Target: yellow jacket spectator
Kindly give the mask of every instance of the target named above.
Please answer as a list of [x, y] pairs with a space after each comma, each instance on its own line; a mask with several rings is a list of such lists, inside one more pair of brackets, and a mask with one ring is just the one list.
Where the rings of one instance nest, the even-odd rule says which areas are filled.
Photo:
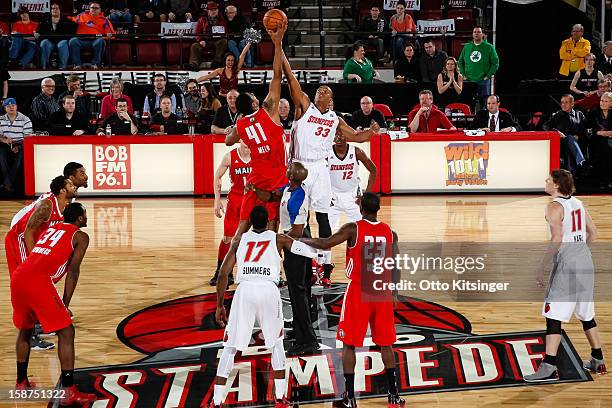
[[560, 74], [566, 77], [584, 68], [585, 66], [584, 57], [591, 52], [591, 46], [589, 41], [583, 37], [584, 29], [582, 25], [577, 24], [572, 27], [571, 37], [563, 41], [560, 48], [559, 53], [561, 61]]

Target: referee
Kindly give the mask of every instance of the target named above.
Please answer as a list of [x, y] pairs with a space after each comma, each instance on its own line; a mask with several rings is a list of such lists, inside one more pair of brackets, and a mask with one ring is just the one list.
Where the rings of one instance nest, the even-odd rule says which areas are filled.
[[[311, 281], [311, 259], [303, 256], [293, 254], [289, 251], [284, 251], [283, 264], [287, 280], [293, 315], [293, 331], [295, 342], [288, 350], [288, 354], [296, 355], [312, 353], [320, 348], [314, 330], [310, 313]], [[252, 185], [246, 186], [254, 191], [258, 198], [264, 202], [275, 201], [280, 201], [280, 225], [283, 232], [295, 239], [301, 238], [304, 234], [304, 228], [307, 222], [309, 205], [306, 193], [302, 186], [302, 182], [306, 179], [308, 172], [301, 163], [293, 162], [288, 166], [287, 175], [289, 183], [278, 190], [272, 192], [258, 189]]]

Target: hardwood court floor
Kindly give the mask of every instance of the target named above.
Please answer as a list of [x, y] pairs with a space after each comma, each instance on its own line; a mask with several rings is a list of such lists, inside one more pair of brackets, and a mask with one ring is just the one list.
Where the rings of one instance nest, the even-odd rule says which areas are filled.
[[[134, 362], [144, 356], [123, 345], [115, 336], [117, 325], [128, 315], [147, 306], [181, 297], [211, 292], [207, 282], [216, 264], [217, 245], [222, 233], [222, 221], [214, 217], [211, 199], [82, 199], [88, 209], [90, 243], [71, 308], [75, 312], [77, 368]], [[471, 196], [420, 196], [384, 198], [380, 218], [394, 227], [401, 241], [514, 241], [537, 242], [547, 239], [543, 208], [550, 199], [536, 196]], [[612, 406], [612, 374], [596, 377], [590, 382], [445, 393], [434, 393], [407, 397], [409, 407], [497, 407], [503, 404], [510, 407], [582, 407], [603, 408]], [[474, 333], [516, 332], [543, 329], [544, 319], [540, 316], [541, 302], [516, 302], [503, 305], [482, 303], [449, 303], [443, 304], [465, 315], [472, 323]], [[12, 388], [15, 379], [14, 348], [15, 330], [12, 326], [8, 276], [5, 269], [0, 275], [0, 358], [0, 389]], [[58, 355], [54, 351], [32, 352], [29, 372], [41, 386], [49, 387], [56, 383], [59, 373]], [[600, 241], [612, 241], [612, 209], [609, 196], [583, 197], [599, 230]], [[612, 358], [612, 302], [596, 304], [598, 322], [608, 361]], [[587, 357], [590, 350], [579, 323], [574, 321], [564, 326], [581, 357]], [[24, 205], [23, 201], [0, 201], [0, 232], [4, 235], [14, 213]], [[386, 407], [386, 401], [369, 399], [358, 404], [365, 407]], [[343, 248], [334, 252], [337, 271], [343, 270]], [[0, 254], [0, 264], [5, 268], [4, 240]], [[344, 273], [336, 272], [335, 279], [340, 282]], [[312, 407], [323, 407], [331, 404], [319, 404]], [[46, 406], [40, 403], [27, 406]]]

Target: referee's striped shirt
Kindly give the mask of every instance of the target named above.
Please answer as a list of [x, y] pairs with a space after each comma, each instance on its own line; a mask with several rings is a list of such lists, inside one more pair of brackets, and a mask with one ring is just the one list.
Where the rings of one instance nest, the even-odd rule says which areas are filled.
[[30, 118], [18, 111], [15, 120], [11, 121], [7, 114], [0, 116], [0, 131], [3, 136], [10, 138], [13, 143], [22, 143], [25, 135], [29, 135], [33, 133], [32, 123]]

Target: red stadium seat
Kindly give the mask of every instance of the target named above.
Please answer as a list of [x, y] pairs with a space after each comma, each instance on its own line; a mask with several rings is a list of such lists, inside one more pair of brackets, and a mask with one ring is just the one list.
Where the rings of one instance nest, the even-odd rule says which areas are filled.
[[[190, 52], [190, 48], [193, 41], [192, 39], [183, 39], [182, 42], [178, 39], [165, 39], [166, 65], [181, 65], [189, 62]], [[214, 54], [214, 48], [207, 46], [204, 51], [203, 56], [212, 58]], [[181, 53], [181, 47], [182, 49], [182, 56]]]
[[461, 103], [453, 103], [446, 105], [446, 109], [450, 109], [452, 111], [460, 111], [465, 115], [472, 115], [469, 105]]
[[393, 116], [393, 114], [389, 106], [385, 104], [383, 104], [377, 103], [373, 105], [373, 108], [381, 112], [385, 117], [389, 117]]
[[132, 44], [131, 40], [127, 39], [120, 39], [111, 41], [108, 46], [108, 53], [110, 65], [127, 65], [132, 63]]
[[136, 65], [162, 65], [162, 47], [161, 40], [149, 40], [137, 39], [136, 46]]
[[442, 7], [442, 0], [421, 0], [421, 4], [420, 9], [421, 11], [426, 10], [440, 10]]
[[257, 44], [257, 54], [256, 59], [258, 65], [267, 64], [272, 64], [274, 57], [274, 47], [273, 43], [269, 40], [263, 40]]
[[450, 55], [454, 56], [458, 58], [463, 48], [464, 44], [470, 42], [472, 39], [472, 37], [461, 36], [457, 36], [452, 39], [450, 54]]
[[160, 34], [161, 32], [161, 23], [159, 22], [141, 22], [138, 26], [137, 33], [140, 34]]
[[438, 20], [443, 18], [443, 15], [442, 10], [437, 9], [439, 10], [421, 10], [418, 15], [419, 19], [428, 20]]
[[471, 31], [475, 24], [473, 17], [472, 9], [448, 9], [448, 18], [451, 18], [455, 20], [455, 25], [456, 31]]
[[253, 10], [254, 2], [251, 0], [232, 0], [228, 3], [235, 6], [238, 8], [238, 12], [243, 15], [243, 16], [249, 20], [251, 20], [252, 14], [253, 14]]
[[0, 34], [10, 34], [10, 27], [8, 23], [3, 21], [0, 21]]
[[468, 20], [473, 20], [473, 10], [470, 8], [452, 8], [448, 10], [447, 14], [448, 18], [453, 18], [455, 19], [460, 18]]

